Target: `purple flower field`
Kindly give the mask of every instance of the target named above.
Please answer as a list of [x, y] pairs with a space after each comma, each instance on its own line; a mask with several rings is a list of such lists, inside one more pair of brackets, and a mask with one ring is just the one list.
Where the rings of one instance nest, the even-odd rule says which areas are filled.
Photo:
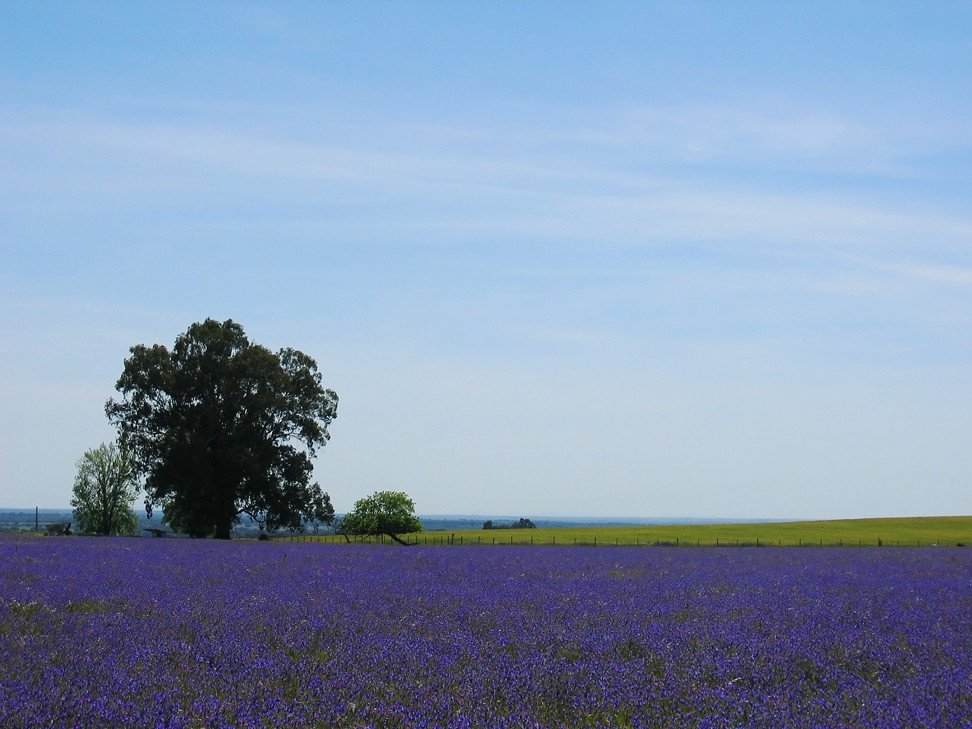
[[956, 548], [894, 549], [762, 548], [400, 547], [110, 538], [0, 538], [0, 727], [767, 727], [972, 727], [972, 550]]

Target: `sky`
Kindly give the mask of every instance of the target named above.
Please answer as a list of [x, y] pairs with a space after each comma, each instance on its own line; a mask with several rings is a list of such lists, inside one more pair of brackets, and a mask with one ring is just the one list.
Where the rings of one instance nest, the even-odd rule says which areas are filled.
[[0, 508], [67, 507], [78, 458], [115, 434], [103, 414], [132, 345], [172, 344], [194, 321], [232, 319], [270, 350], [291, 346], [312, 356], [340, 400], [329, 443], [317, 457], [315, 476], [340, 513], [377, 489], [406, 491], [420, 514], [805, 519], [972, 514], [972, 5], [965, 2], [374, 2], [0, 2]]

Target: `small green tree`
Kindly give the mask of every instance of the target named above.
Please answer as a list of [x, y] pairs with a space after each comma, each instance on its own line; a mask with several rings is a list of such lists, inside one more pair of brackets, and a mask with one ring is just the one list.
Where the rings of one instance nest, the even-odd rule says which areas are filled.
[[423, 531], [421, 522], [414, 514], [414, 501], [402, 492], [382, 491], [358, 500], [355, 504], [353, 510], [342, 519], [338, 531], [344, 534], [349, 542], [352, 535], [361, 537], [385, 535], [403, 545], [408, 544], [397, 535]]
[[130, 453], [121, 449], [114, 443], [102, 443], [98, 448], [87, 450], [78, 462], [71, 503], [79, 532], [106, 535], [133, 534], [137, 532], [138, 522], [132, 504], [139, 492], [135, 477], [134, 462]]

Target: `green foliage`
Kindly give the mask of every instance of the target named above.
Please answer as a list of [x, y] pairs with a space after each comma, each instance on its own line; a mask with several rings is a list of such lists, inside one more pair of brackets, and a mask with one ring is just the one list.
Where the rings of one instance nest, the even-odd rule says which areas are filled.
[[123, 398], [106, 402], [106, 414], [119, 430], [120, 441], [133, 453], [137, 472], [145, 477], [146, 511], [161, 505], [164, 523], [189, 535], [228, 538], [233, 524], [245, 513], [268, 529], [286, 528], [299, 532], [307, 520], [330, 524], [335, 514], [328, 495], [310, 481], [315, 452], [329, 440], [328, 427], [337, 414], [337, 393], [324, 388], [314, 360], [298, 350], [283, 349], [276, 353], [250, 342], [239, 324], [206, 319], [178, 337], [171, 351], [161, 345], [133, 347], [116, 386]]
[[386, 535], [399, 542], [404, 543], [397, 535], [422, 531], [422, 524], [414, 513], [414, 501], [403, 492], [383, 491], [361, 499], [356, 502], [352, 511], [341, 520], [339, 529], [344, 535], [367, 536]]
[[86, 451], [78, 462], [71, 503], [79, 532], [106, 535], [133, 534], [137, 531], [138, 522], [132, 504], [138, 494], [133, 459], [131, 453], [118, 447], [115, 443], [103, 443], [97, 448]]

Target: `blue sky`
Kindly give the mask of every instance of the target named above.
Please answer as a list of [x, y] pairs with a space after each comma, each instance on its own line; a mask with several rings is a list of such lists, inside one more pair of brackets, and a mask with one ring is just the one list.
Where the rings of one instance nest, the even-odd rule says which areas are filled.
[[79, 455], [113, 436], [102, 412], [132, 344], [171, 344], [194, 320], [233, 318], [261, 345], [295, 347], [313, 356], [342, 402], [315, 474], [341, 511], [375, 489], [406, 490], [425, 514], [825, 518], [972, 513], [972, 41], [972, 7], [963, 2], [725, 3], [671, 2], [591, 3], [0, 3], [0, 507], [66, 506]]

